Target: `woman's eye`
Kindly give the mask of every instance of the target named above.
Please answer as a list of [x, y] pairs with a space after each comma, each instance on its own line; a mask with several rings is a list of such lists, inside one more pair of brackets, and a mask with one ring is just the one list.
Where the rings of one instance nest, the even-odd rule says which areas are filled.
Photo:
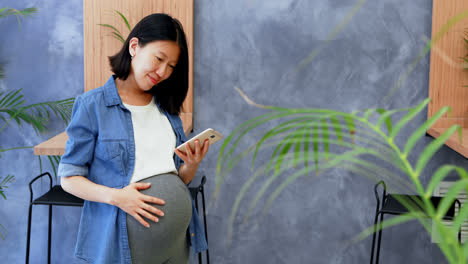
[[158, 61], [162, 61], [162, 58], [156, 56], [156, 57]]
[[170, 65], [169, 66], [173, 69], [175, 69], [176, 66]]

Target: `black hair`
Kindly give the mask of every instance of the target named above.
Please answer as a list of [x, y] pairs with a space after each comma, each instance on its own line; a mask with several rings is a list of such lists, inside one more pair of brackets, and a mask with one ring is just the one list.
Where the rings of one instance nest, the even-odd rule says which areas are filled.
[[179, 115], [181, 107], [188, 91], [188, 75], [189, 67], [187, 41], [180, 21], [166, 14], [156, 13], [145, 17], [139, 22], [135, 26], [129, 34], [121, 50], [116, 54], [109, 57], [111, 69], [119, 79], [126, 80], [130, 74], [131, 66], [131, 57], [129, 53], [129, 46], [130, 40], [134, 37], [138, 38], [138, 45], [142, 48], [148, 43], [159, 40], [170, 40], [176, 42], [180, 48], [180, 54], [177, 64], [169, 78], [156, 85], [149, 91], [154, 97], [161, 108], [174, 115]]

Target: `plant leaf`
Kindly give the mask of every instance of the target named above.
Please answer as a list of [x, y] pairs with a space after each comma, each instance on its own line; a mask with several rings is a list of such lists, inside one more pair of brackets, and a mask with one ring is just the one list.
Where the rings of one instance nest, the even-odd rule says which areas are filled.
[[128, 29], [131, 31], [131, 27], [128, 21], [124, 15], [120, 12], [116, 10], [114, 11], [119, 14], [119, 15], [125, 23]]
[[394, 128], [390, 134], [390, 138], [394, 139], [403, 126], [411, 120], [420, 112], [425, 108], [430, 101], [430, 98], [426, 98], [428, 99], [423, 100], [420, 104], [413, 108], [411, 108], [409, 112], [398, 122], [397, 123]]
[[[390, 115], [386, 115], [386, 117], [382, 119], [385, 123], [387, 127], [388, 134], [390, 134], [392, 131], [392, 123], [391, 116], [392, 112], [390, 112]], [[385, 109], [381, 108], [377, 109], [377, 111], [380, 115], [384, 115], [387, 111]]]
[[415, 169], [415, 173], [418, 177], [420, 175], [423, 169], [426, 165], [427, 163], [435, 153], [435, 152], [443, 146], [446, 140], [448, 140], [453, 133], [458, 130], [461, 134], [461, 127], [458, 125], [453, 125], [453, 126], [446, 130], [441, 136], [434, 140], [427, 146], [425, 148], [422, 152], [417, 162]]
[[404, 155], [408, 156], [411, 150], [419, 139], [426, 134], [427, 130], [433, 126], [446, 112], [451, 112], [450, 107], [443, 107], [435, 114], [429, 119], [422, 124], [416, 131], [412, 133], [405, 146], [404, 151]]
[[98, 25], [109, 28], [113, 30], [119, 35], [121, 35], [120, 31], [118, 29], [111, 25], [107, 24], [96, 24]]

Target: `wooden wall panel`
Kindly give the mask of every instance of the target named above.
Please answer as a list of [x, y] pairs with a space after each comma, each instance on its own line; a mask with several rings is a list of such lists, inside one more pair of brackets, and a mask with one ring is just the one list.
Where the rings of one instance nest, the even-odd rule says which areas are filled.
[[[463, 87], [468, 85], [468, 72], [463, 69], [463, 61], [459, 58], [465, 56], [468, 52], [463, 40], [464, 32], [468, 30], [468, 19], [464, 19], [453, 25], [445, 35], [431, 47], [430, 67], [429, 96], [432, 100], [428, 108], [428, 117], [430, 117], [438, 111], [443, 106], [452, 106], [452, 113], [451, 117], [437, 123], [435, 127], [447, 127], [453, 124], [457, 123], [461, 125], [467, 125], [465, 119], [468, 119], [468, 87]], [[452, 18], [464, 11], [468, 10], [468, 0], [433, 0], [432, 40], [446, 23]]]
[[144, 17], [153, 13], [166, 13], [180, 20], [184, 28], [187, 39], [189, 51], [189, 91], [182, 110], [181, 117], [186, 134], [189, 134], [193, 126], [192, 122], [193, 102], [193, 0], [134, 0], [130, 1], [102, 0], [83, 0], [84, 47], [85, 83], [84, 91], [88, 91], [95, 88], [102, 86], [112, 74], [107, 57], [113, 55], [121, 49], [122, 43], [111, 36], [111, 30], [98, 25], [99, 24], [109, 24], [115, 26], [122, 34], [126, 38], [129, 32], [120, 17], [116, 16], [114, 10], [118, 10], [127, 17], [129, 23], [132, 28]]
[[[458, 137], [458, 133], [453, 134], [451, 138], [445, 142], [446, 145], [467, 158], [468, 155], [468, 86], [468, 73], [464, 68], [464, 63], [461, 57], [465, 57], [468, 52], [467, 48], [463, 39], [468, 28], [468, 17], [466, 17], [451, 26], [446, 33], [444, 33], [438, 41], [432, 43], [430, 61], [429, 92], [429, 97], [432, 99], [428, 107], [428, 118], [432, 117], [441, 108], [449, 105], [452, 109], [452, 113], [450, 116], [446, 115], [442, 118], [431, 128], [426, 132], [430, 135], [436, 138], [443, 134], [448, 127], [457, 124], [462, 127], [462, 141]], [[468, 0], [433, 0], [432, 39], [434, 41], [445, 25], [452, 19], [461, 14], [468, 15]]]

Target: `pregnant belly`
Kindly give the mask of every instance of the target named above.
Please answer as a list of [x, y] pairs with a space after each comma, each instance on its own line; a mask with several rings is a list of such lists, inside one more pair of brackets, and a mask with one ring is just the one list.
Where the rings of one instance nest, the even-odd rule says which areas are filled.
[[150, 224], [150, 228], [146, 228], [130, 215], [127, 215], [127, 227], [130, 245], [134, 244], [151, 243], [151, 248], [165, 248], [170, 247], [178, 241], [185, 239], [186, 231], [190, 222], [192, 210], [192, 205], [189, 190], [179, 177], [179, 176], [170, 173], [153, 176], [139, 182], [151, 183], [151, 188], [144, 190], [140, 190], [141, 193], [163, 199], [166, 203], [163, 205], [150, 204], [153, 206], [160, 209], [164, 212], [164, 216], [157, 216], [160, 222], [154, 222], [144, 217], [143, 218]]

